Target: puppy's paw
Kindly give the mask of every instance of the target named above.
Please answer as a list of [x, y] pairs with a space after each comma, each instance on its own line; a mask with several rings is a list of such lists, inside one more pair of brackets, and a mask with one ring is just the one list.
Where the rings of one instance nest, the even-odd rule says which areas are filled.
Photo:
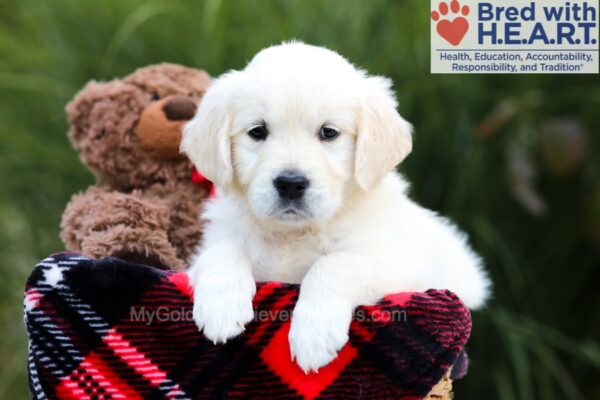
[[194, 290], [194, 296], [193, 319], [206, 338], [216, 344], [225, 342], [243, 332], [246, 324], [252, 320], [254, 316], [252, 301], [256, 288], [254, 280], [234, 279], [230, 282], [212, 282], [205, 280], [196, 284]]
[[348, 340], [348, 335], [352, 314], [352, 308], [351, 304], [340, 299], [328, 301], [324, 299], [319, 301], [305, 299], [301, 296], [294, 310], [289, 336], [289, 341], [292, 357], [305, 373], [315, 371], [331, 362]]

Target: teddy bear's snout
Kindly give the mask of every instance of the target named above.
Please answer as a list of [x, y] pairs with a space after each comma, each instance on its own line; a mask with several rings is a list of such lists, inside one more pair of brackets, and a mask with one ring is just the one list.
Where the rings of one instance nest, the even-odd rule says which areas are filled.
[[190, 98], [183, 96], [169, 96], [151, 103], [146, 107], [140, 116], [136, 129], [136, 133], [142, 147], [150, 156], [156, 159], [172, 159], [182, 157], [179, 151], [179, 146], [181, 139], [183, 125], [194, 116], [197, 107], [195, 102]]
[[192, 119], [195, 113], [197, 107], [195, 103], [190, 98], [181, 96], [173, 96], [166, 101], [162, 108], [165, 115], [167, 119], [172, 121], [183, 120], [188, 120]]

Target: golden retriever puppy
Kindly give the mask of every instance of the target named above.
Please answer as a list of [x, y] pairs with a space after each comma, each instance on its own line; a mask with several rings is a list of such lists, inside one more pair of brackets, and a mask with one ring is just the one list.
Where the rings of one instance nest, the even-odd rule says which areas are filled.
[[293, 41], [268, 48], [259, 52], [243, 70], [227, 72], [217, 79], [208, 90], [194, 118], [185, 127], [181, 147], [200, 171], [218, 186], [218, 196], [208, 203], [203, 216], [207, 221], [203, 241], [188, 271], [196, 293], [193, 318], [205, 336], [217, 343], [238, 335], [254, 316], [252, 304], [256, 281], [280, 281], [301, 284], [300, 296], [293, 313], [289, 338], [291, 353], [303, 371], [316, 370], [330, 362], [348, 339], [348, 331], [354, 307], [374, 303], [386, 294], [441, 288], [453, 291], [472, 309], [481, 306], [488, 296], [489, 282], [478, 256], [471, 250], [464, 235], [447, 220], [411, 201], [406, 194], [407, 184], [393, 169], [410, 153], [412, 146], [411, 126], [399, 115], [391, 81], [381, 76], [370, 76], [333, 51]]

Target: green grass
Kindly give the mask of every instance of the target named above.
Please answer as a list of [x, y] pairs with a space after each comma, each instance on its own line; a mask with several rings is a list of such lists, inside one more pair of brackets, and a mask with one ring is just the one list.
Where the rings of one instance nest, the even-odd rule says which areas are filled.
[[[0, 324], [0, 398], [26, 398], [26, 341], [21, 308], [23, 283], [36, 260], [63, 248], [58, 238], [59, 217], [70, 196], [94, 182], [67, 141], [64, 105], [89, 79], [109, 79], [130, 73], [134, 68], [165, 60], [205, 69], [214, 75], [241, 66], [261, 47], [294, 37], [335, 49], [371, 72], [390, 76], [396, 84], [402, 114], [416, 126], [415, 150], [401, 168], [413, 183], [412, 196], [419, 202], [451, 217], [470, 234], [474, 247], [482, 254], [494, 282], [494, 298], [487, 309], [474, 314], [474, 330], [469, 350], [472, 361], [469, 377], [455, 385], [458, 399], [596, 399], [600, 390], [599, 306], [600, 190], [599, 174], [600, 80], [595, 75], [430, 75], [429, 69], [428, 1], [340, 0], [152, 1], [0, 0]], [[546, 213], [536, 217], [512, 194], [521, 187], [534, 191], [546, 203]], [[539, 127], [552, 119], [569, 119], [583, 130], [563, 129], [556, 138]], [[548, 145], [575, 159], [566, 170], [547, 157]], [[475, 135], [483, 121], [495, 127], [486, 139]], [[585, 154], [577, 157], [573, 142], [582, 141]], [[529, 182], [526, 172], [531, 166], [537, 173], [536, 181]]]

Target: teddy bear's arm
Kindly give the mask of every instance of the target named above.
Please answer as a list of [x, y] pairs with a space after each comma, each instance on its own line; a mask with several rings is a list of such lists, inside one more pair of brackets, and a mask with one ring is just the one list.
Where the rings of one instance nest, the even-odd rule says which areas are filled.
[[169, 213], [167, 208], [152, 204], [136, 194], [126, 194], [98, 187], [92, 187], [83, 193], [73, 196], [63, 214], [61, 225], [61, 237], [68, 251], [76, 251], [95, 258], [109, 256], [116, 256], [130, 261], [178, 269], [183, 268], [183, 261], [177, 257], [175, 249], [168, 240]]

